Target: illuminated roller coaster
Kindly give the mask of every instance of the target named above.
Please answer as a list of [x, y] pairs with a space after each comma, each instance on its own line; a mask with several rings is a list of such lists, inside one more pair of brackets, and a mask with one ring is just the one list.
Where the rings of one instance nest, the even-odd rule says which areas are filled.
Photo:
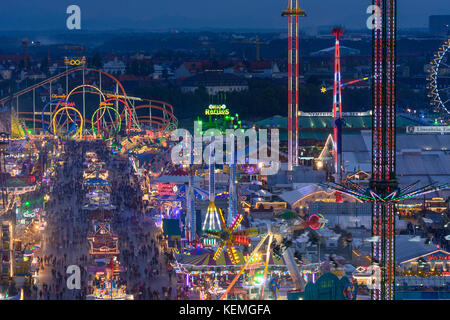
[[[80, 138], [87, 136], [109, 140], [117, 135], [128, 136], [132, 133], [145, 132], [157, 136], [161, 136], [175, 129], [178, 123], [171, 105], [163, 101], [144, 99], [127, 95], [123, 86], [117, 78], [101, 70], [82, 67], [75, 67], [4, 98], [0, 99], [0, 105], [5, 107], [8, 103], [16, 114], [19, 122], [29, 124], [29, 133], [36, 134], [36, 129], [42, 128], [42, 133], [58, 136], [64, 138]], [[76, 72], [81, 73], [80, 82], [75, 85], [68, 82], [74, 82]], [[32, 111], [24, 111], [21, 105], [32, 105]], [[91, 95], [98, 95], [98, 102], [92, 103], [92, 99], [87, 98]], [[59, 94], [62, 90], [65, 80], [65, 94]], [[41, 98], [40, 102], [37, 96]]]

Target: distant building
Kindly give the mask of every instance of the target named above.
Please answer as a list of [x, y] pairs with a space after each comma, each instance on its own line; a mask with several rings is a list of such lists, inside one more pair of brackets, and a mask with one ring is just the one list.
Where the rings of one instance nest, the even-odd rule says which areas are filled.
[[205, 87], [209, 95], [214, 95], [220, 92], [224, 92], [245, 91], [249, 89], [247, 80], [242, 79], [235, 75], [218, 71], [206, 71], [206, 72], [190, 77], [182, 81], [181, 88], [181, 92], [194, 92], [200, 87]]
[[120, 75], [119, 74], [118, 79], [125, 87], [129, 88], [150, 87], [153, 85], [160, 85], [164, 84], [162, 80], [157, 79], [155, 80], [150, 77], [146, 76], [126, 75]]
[[[24, 56], [22, 55], [0, 55], [0, 62], [2, 63], [7, 62], [11, 62], [17, 65], [22, 61], [24, 60]], [[31, 56], [29, 56], [30, 60], [31, 62]]]
[[174, 72], [174, 77], [177, 79], [190, 77], [203, 72], [207, 69], [212, 67], [212, 66], [211, 62], [207, 61], [192, 61], [190, 62], [185, 62], [180, 65]]
[[121, 61], [116, 57], [115, 56], [114, 60], [111, 60], [105, 63], [104, 64], [102, 70], [110, 74], [124, 74], [125, 72], [126, 67], [125, 63]]
[[433, 15], [429, 16], [429, 31], [432, 35], [439, 36], [446, 36], [450, 34], [450, 15]]
[[300, 166], [294, 167], [293, 172], [287, 171], [284, 163], [282, 163], [281, 168], [276, 174], [270, 175], [267, 176], [267, 187], [270, 189], [277, 189], [278, 187], [289, 186], [293, 188], [295, 183], [318, 183], [322, 182], [326, 180], [325, 171], [315, 170], [314, 171], [313, 167], [307, 166]]
[[251, 61], [248, 65], [248, 74], [250, 77], [263, 78], [271, 78], [280, 73], [280, 70], [276, 62], [268, 61]]
[[0, 65], [0, 78], [3, 80], [10, 80], [12, 76], [12, 72], [13, 70], [5, 68], [4, 66]]
[[67, 67], [64, 63], [64, 61], [62, 60], [54, 62], [51, 66], [50, 64], [49, 69], [50, 74], [54, 74], [59, 73], [66, 71]]
[[47, 78], [46, 74], [37, 72], [36, 73], [30, 72], [32, 73], [27, 73], [26, 78], [27, 78], [34, 81], [43, 80]]

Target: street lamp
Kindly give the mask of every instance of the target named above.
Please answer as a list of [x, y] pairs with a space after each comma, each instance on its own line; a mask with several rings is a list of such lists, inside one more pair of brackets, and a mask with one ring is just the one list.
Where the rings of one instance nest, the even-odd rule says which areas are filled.
[[[7, 192], [6, 177], [5, 156], [6, 151], [9, 144], [9, 134], [5, 132], [0, 132], [0, 183], [1, 193], [3, 204], [3, 208], [6, 209], [7, 205]], [[3, 166], [2, 168], [1, 158], [3, 158]]]
[[43, 198], [44, 202], [43, 200], [43, 211], [45, 211], [45, 206], [46, 202], [48, 202], [50, 198], [50, 197], [47, 193]]

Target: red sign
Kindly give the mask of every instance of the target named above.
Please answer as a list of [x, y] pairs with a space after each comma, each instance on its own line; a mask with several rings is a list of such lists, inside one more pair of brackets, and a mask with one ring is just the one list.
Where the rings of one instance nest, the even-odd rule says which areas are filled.
[[157, 191], [159, 195], [170, 195], [174, 196], [178, 190], [177, 186], [175, 184], [167, 183], [157, 183]]
[[438, 255], [431, 255], [426, 257], [430, 261], [437, 261], [450, 260], [450, 256]]

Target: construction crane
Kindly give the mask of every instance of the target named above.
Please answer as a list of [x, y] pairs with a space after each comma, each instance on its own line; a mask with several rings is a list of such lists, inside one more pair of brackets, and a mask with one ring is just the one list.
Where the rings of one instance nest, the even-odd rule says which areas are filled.
[[260, 61], [260, 45], [267, 45], [271, 42], [261, 41], [259, 41], [259, 36], [256, 36], [256, 38], [253, 42], [253, 40], [249, 40], [235, 41], [232, 43], [237, 44], [252, 44], [256, 45], [256, 60], [259, 61]]
[[24, 68], [27, 69], [28, 67], [28, 57], [29, 57], [28, 53], [28, 49], [30, 45], [39, 45], [41, 44], [40, 41], [30, 41], [26, 36], [25, 39], [21, 42], [24, 47]]

